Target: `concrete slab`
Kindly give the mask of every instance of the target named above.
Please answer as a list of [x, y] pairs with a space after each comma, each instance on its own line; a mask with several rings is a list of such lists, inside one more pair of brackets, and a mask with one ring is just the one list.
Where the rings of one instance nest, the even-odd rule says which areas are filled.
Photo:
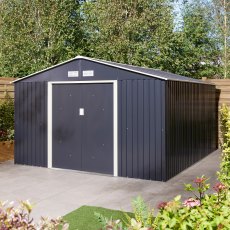
[[141, 195], [151, 207], [155, 208], [160, 201], [168, 201], [180, 193], [184, 199], [190, 195], [183, 190], [183, 184], [192, 182], [195, 177], [203, 175], [209, 178], [211, 183], [216, 182], [216, 171], [219, 170], [220, 154], [220, 150], [214, 152], [205, 158], [179, 174], [167, 182], [160, 182], [135, 179], [114, 177], [67, 170], [59, 170], [19, 165], [15, 165], [10, 161], [0, 164], [0, 200], [16, 201], [29, 199], [35, 206], [32, 215], [36, 220], [41, 216], [46, 216], [55, 217], [64, 215], [78, 208], [83, 205], [91, 205], [114, 209], [121, 209], [125, 211], [131, 211], [131, 200], [136, 196]]

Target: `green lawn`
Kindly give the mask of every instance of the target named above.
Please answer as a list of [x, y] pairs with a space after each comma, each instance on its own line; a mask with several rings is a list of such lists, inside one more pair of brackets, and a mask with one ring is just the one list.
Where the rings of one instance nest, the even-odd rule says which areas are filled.
[[[68, 222], [70, 226], [70, 230], [97, 230], [101, 228], [102, 227], [101, 225], [94, 214], [95, 212], [99, 213], [108, 218], [112, 217], [114, 219], [126, 220], [126, 218], [123, 212], [114, 210], [91, 206], [83, 206], [64, 216], [64, 220]], [[134, 215], [131, 213], [127, 213], [128, 215], [132, 217]]]

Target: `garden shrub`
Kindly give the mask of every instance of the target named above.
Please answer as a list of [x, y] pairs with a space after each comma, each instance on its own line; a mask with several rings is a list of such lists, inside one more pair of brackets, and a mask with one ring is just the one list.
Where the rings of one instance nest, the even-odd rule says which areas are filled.
[[220, 114], [221, 132], [221, 141], [222, 157], [220, 165], [220, 172], [218, 172], [218, 177], [220, 181], [226, 185], [230, 190], [230, 109], [228, 106], [224, 105], [223, 105], [220, 110]]
[[62, 218], [52, 219], [41, 217], [41, 219], [39, 223], [38, 224], [34, 223], [33, 219], [29, 216], [32, 210], [32, 205], [27, 201], [22, 201], [16, 208], [13, 203], [5, 202], [0, 202], [0, 229], [3, 230], [9, 230], [7, 229], [16, 230], [66, 230], [69, 228], [68, 224], [63, 221]]
[[181, 196], [174, 197], [174, 200], [167, 202], [162, 202], [158, 205], [159, 211], [155, 218], [153, 215], [153, 210], [149, 209], [142, 198], [138, 197], [133, 201], [135, 218], [127, 219], [128, 223], [127, 226], [121, 226], [121, 222], [118, 220], [115, 221], [111, 219], [109, 223], [103, 225], [103, 229], [118, 230], [154, 230], [177, 229], [191, 230], [196, 229], [204, 230], [205, 229], [230, 229], [230, 193], [226, 186], [219, 182], [213, 187], [213, 193], [209, 194], [206, 194], [210, 186], [207, 182], [208, 179], [203, 176], [195, 179], [194, 182], [195, 186], [188, 184], [185, 185], [185, 190], [193, 193], [193, 197], [190, 197], [183, 202], [181, 200]]
[[6, 96], [4, 101], [0, 103], [0, 141], [13, 140], [14, 138], [14, 103], [12, 99], [7, 95]]
[[189, 198], [183, 202], [180, 201], [181, 197], [177, 196], [173, 201], [167, 202], [161, 207], [159, 212], [155, 219], [153, 229], [182, 229], [187, 230], [200, 229], [230, 229], [230, 194], [226, 186], [219, 182], [213, 187], [214, 193], [209, 194], [205, 194], [209, 187], [206, 183], [207, 179], [203, 176], [194, 180], [196, 187], [194, 187], [190, 184], [184, 186], [187, 191], [192, 191], [194, 196]]

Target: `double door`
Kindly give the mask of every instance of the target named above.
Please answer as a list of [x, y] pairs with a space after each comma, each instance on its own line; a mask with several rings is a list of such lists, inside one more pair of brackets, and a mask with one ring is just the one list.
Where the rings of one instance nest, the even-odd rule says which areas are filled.
[[53, 84], [52, 94], [52, 163], [52, 167], [59, 168], [71, 169], [108, 174], [113, 174], [113, 85], [109, 83], [101, 84], [94, 83], [92, 84]]

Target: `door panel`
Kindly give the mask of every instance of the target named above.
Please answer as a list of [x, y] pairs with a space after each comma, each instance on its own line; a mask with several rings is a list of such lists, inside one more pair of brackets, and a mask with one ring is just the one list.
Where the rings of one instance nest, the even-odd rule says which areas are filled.
[[[53, 161], [53, 167], [61, 168], [74, 169], [102, 173], [113, 174], [113, 84], [54, 84], [53, 87]], [[79, 114], [79, 109], [81, 109], [81, 114]]]
[[53, 167], [60, 168], [74, 169], [81, 170], [81, 118], [78, 114], [78, 108], [81, 107], [81, 89], [80, 85], [60, 84], [56, 85], [53, 85], [53, 141], [52, 145], [53, 157]]
[[83, 106], [85, 109], [84, 123], [83, 121], [84, 126], [82, 130], [82, 166], [84, 171], [90, 171], [102, 173], [113, 174], [113, 88], [112, 84], [86, 84], [82, 86], [82, 96]]

